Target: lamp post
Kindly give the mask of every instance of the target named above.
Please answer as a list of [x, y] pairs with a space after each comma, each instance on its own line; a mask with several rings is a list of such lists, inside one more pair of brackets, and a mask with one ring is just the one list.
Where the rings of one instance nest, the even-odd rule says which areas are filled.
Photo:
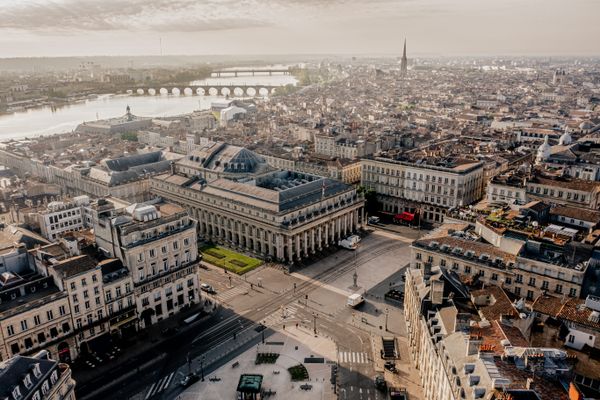
[[317, 334], [317, 329], [316, 325], [317, 315], [316, 313], [313, 313], [313, 328], [314, 334]]
[[205, 356], [202, 356], [201, 361], [201, 382], [202, 380], [204, 383], [205, 378], [204, 380], [204, 371], [203, 366], [205, 358]]
[[388, 329], [388, 318], [389, 312], [388, 308], [386, 308], [385, 317], [385, 330], [387, 333]]

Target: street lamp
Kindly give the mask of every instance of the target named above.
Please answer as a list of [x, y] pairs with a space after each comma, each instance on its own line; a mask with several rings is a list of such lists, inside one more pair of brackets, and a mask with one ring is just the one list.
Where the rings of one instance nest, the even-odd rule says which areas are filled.
[[389, 312], [388, 308], [386, 308], [385, 317], [385, 330], [387, 333], [388, 329], [388, 318]]
[[313, 313], [313, 328], [314, 334], [317, 334], [317, 329], [316, 325], [317, 315], [316, 313]]
[[202, 380], [204, 383], [205, 378], [204, 380], [204, 371], [203, 366], [205, 358], [205, 356], [202, 356], [201, 361], [201, 382]]

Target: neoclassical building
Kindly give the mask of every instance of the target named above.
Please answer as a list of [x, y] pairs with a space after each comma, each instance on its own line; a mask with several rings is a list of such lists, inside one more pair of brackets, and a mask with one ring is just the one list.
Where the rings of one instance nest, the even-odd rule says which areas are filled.
[[153, 177], [150, 182], [152, 193], [187, 208], [191, 216], [198, 221], [198, 234], [201, 238], [253, 253], [262, 258], [288, 262], [294, 262], [313, 254], [355, 231], [361, 222], [364, 200], [358, 194], [355, 188], [342, 182], [310, 174], [287, 171], [266, 172], [260, 176], [240, 178], [236, 181], [222, 178], [209, 182], [203, 179], [171, 174], [164, 174]]

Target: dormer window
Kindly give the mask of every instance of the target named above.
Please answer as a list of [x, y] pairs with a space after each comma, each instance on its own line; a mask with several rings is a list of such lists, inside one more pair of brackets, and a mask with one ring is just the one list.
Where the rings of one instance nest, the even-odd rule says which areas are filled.
[[14, 400], [17, 400], [21, 398], [22, 396], [21, 392], [19, 387], [17, 385], [12, 391], [12, 396]]
[[39, 379], [42, 375], [39, 362], [33, 365], [33, 373], [35, 377]]
[[33, 383], [32, 384], [31, 374], [27, 373], [24, 378], [23, 381], [24, 386], [28, 389], [29, 389], [32, 387]]

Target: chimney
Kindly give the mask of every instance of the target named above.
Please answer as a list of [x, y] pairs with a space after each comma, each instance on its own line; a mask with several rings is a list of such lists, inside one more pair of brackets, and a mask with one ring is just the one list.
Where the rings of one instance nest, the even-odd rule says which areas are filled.
[[431, 282], [431, 293], [430, 291], [431, 300], [432, 304], [438, 304], [438, 305], [443, 303], [444, 283], [443, 281], [439, 280], [435, 280]]
[[467, 356], [471, 355], [475, 355], [478, 354], [481, 345], [482, 345], [483, 341], [481, 336], [471, 334], [467, 342]]
[[170, 166], [171, 174], [174, 175], [175, 175], [175, 165], [174, 161], [172, 161], [170, 162]]

